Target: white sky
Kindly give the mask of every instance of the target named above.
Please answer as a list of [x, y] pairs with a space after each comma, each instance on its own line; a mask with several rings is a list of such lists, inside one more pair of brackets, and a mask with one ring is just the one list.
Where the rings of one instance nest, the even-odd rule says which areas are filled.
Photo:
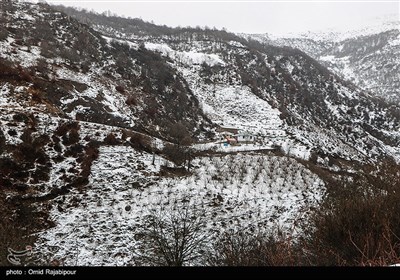
[[340, 31], [358, 29], [378, 20], [375, 19], [390, 16], [391, 19], [399, 19], [400, 9], [400, 0], [394, 1], [328, 1], [324, 0], [298, 1], [217, 1], [213, 0], [203, 1], [170, 1], [166, 0], [154, 1], [128, 1], [53, 1], [49, 0], [46, 2], [91, 9], [100, 12], [108, 10], [114, 13], [128, 17], [139, 18], [159, 24], [164, 24], [168, 26], [207, 26], [220, 28], [224, 27], [233, 32], [285, 34], [290, 33], [299, 33], [309, 31], [319, 31], [331, 28]]

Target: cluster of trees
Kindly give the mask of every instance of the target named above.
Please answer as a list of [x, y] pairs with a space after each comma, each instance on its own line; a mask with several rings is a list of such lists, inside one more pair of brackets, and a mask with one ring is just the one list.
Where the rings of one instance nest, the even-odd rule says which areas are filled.
[[55, 8], [77, 19], [81, 22], [93, 26], [102, 26], [106, 27], [103, 31], [107, 33], [107, 27], [110, 27], [122, 33], [130, 34], [145, 35], [156, 37], [162, 36], [172, 38], [179, 40], [190, 40], [196, 38], [197, 40], [208, 39], [212, 39], [228, 41], [237, 37], [233, 34], [228, 32], [224, 29], [222, 30], [218, 30], [214, 27], [210, 28], [206, 26], [203, 28], [198, 26], [196, 27], [178, 27], [174, 28], [163, 25], [156, 25], [153, 23], [144, 21], [138, 18], [124, 18], [111, 13], [109, 10], [102, 13], [98, 13], [93, 10], [89, 11], [86, 9], [78, 9], [61, 5], [56, 5]]
[[[344, 100], [338, 93], [341, 84], [353, 88], [353, 86], [332, 73], [312, 58], [299, 50], [291, 48], [284, 48], [267, 45], [253, 40], [246, 40], [224, 30], [220, 30], [193, 28], [171, 28], [163, 26], [159, 26], [137, 19], [123, 18], [112, 16], [108, 13], [103, 15], [92, 12], [57, 6], [61, 10], [83, 22], [90, 22], [94, 25], [108, 27], [126, 34], [132, 34], [162, 37], [173, 47], [190, 48], [190, 44], [193, 40], [204, 41], [209, 44], [210, 51], [217, 52], [235, 62], [239, 66], [237, 70], [243, 84], [248, 85], [256, 95], [262, 98], [265, 92], [269, 92], [273, 97], [270, 101], [272, 105], [282, 111], [282, 115], [291, 125], [299, 121], [289, 113], [292, 104], [302, 104], [295, 109], [305, 117], [312, 114], [314, 123], [328, 129], [333, 128], [338, 131], [342, 129], [342, 122], [351, 122], [350, 118], [345, 117], [344, 111], [342, 120], [333, 114], [325, 114], [329, 111], [325, 102], [326, 98], [333, 104], [345, 104], [354, 109], [363, 98], [360, 94], [360, 101]], [[165, 64], [166, 60], [142, 48], [132, 55], [127, 51], [121, 51], [118, 55], [117, 72], [130, 81], [132, 85], [142, 87], [145, 92], [152, 95], [155, 102], [145, 102], [151, 105], [157, 104], [162, 106], [147, 106], [144, 118], [148, 123], [156, 121], [158, 125], [162, 125], [157, 117], [161, 112], [164, 116], [174, 116], [174, 119], [195, 118], [196, 114], [189, 115], [182, 114], [193, 109], [185, 110], [181, 106], [177, 109], [165, 103], [190, 104], [194, 101], [186, 96], [190, 95], [180, 78], [173, 78], [176, 73]], [[242, 43], [249, 51], [244, 55], [232, 55], [229, 51], [229, 44], [232, 40]], [[215, 73], [221, 71], [204, 66], [201, 74], [208, 83], [218, 83]], [[392, 106], [385, 103], [381, 107], [382, 111], [388, 112], [384, 119], [390, 118], [395, 120], [400, 115], [398, 107]], [[361, 112], [354, 111], [351, 119], [363, 119], [366, 111], [376, 111], [371, 104], [377, 102], [373, 101], [358, 107], [366, 109]], [[142, 68], [140, 77], [131, 74], [130, 58], [136, 59]], [[376, 128], [388, 126], [376, 118], [367, 121]], [[269, 64], [274, 64], [274, 70], [265, 64], [265, 58], [262, 54], [267, 54]], [[291, 63], [294, 67], [292, 73], [288, 73], [285, 63]], [[378, 133], [379, 139], [387, 142], [382, 133]], [[249, 61], [255, 61], [249, 70], [247, 66]], [[218, 50], [212, 50], [213, 46], [221, 45]], [[180, 44], [183, 40], [188, 44]], [[326, 97], [321, 99], [321, 94]]]
[[193, 138], [191, 137], [186, 125], [181, 122], [169, 125], [169, 134], [171, 138], [171, 144], [166, 144], [162, 152], [169, 159], [179, 166], [186, 165], [188, 170], [190, 169], [190, 165], [195, 151], [190, 146], [193, 142]]

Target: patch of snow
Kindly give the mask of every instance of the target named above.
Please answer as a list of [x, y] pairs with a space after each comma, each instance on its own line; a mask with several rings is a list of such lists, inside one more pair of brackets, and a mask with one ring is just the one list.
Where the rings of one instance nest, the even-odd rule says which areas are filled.
[[132, 49], [137, 50], [139, 49], [139, 45], [138, 44], [128, 40], [117, 39], [115, 38], [109, 37], [102, 35], [102, 39], [103, 37], [107, 42], [109, 44], [113, 42], [118, 42], [118, 43], [127, 45]]
[[168, 57], [181, 63], [188, 65], [200, 65], [204, 63], [210, 66], [219, 65], [225, 65], [225, 63], [218, 55], [214, 54], [209, 54], [191, 51], [176, 51], [167, 45], [163, 44], [151, 43], [147, 42], [145, 45], [146, 49], [158, 52], [162, 54], [163, 56]]
[[389, 45], [393, 47], [398, 46], [400, 46], [400, 35], [394, 40], [389, 41]]
[[326, 55], [328, 56], [323, 56], [319, 57], [319, 60], [324, 61], [331, 62], [329, 63], [334, 63], [336, 58], [335, 57], [334, 55]]
[[204, 111], [213, 122], [225, 127], [233, 127], [253, 133], [253, 134], [263, 136], [279, 137], [284, 136], [283, 123], [280, 117], [280, 111], [271, 107], [269, 103], [253, 94], [247, 86], [215, 85], [208, 85], [198, 79], [199, 75], [195, 72], [200, 70], [193, 68], [189, 69], [183, 68], [178, 68], [188, 82], [191, 89], [201, 103]]

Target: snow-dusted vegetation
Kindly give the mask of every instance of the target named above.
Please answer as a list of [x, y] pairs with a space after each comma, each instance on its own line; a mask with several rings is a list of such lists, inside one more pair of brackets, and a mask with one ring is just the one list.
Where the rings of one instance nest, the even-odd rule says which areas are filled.
[[57, 225], [53, 228], [41, 234], [37, 246], [48, 253], [53, 258], [63, 260], [66, 265], [126, 265], [134, 263], [136, 235], [144, 218], [153, 211], [159, 211], [164, 214], [182, 211], [182, 206], [185, 202], [203, 212], [205, 224], [202, 234], [217, 238], [232, 230], [238, 230], [250, 234], [262, 231], [273, 233], [280, 231], [296, 235], [301, 233], [301, 223], [306, 221], [310, 208], [316, 207], [325, 194], [325, 185], [321, 179], [293, 159], [269, 155], [243, 154], [200, 158], [195, 160], [192, 173], [182, 177], [160, 176], [160, 164], [166, 164], [166, 160], [156, 157], [152, 166], [152, 155], [145, 153], [141, 154], [130, 148], [105, 146], [100, 149], [99, 158], [93, 163], [92, 170], [93, 174], [90, 178], [90, 189], [84, 193], [74, 192], [59, 198], [50, 215]]
[[[8, 264], [8, 248], [19, 250], [34, 248], [37, 259], [23, 264], [86, 265], [348, 265], [390, 264], [399, 260], [399, 213], [400, 110], [399, 105], [374, 96], [381, 94], [396, 95], [397, 77], [398, 30], [338, 41], [316, 41], [311, 38], [280, 39], [274, 42], [261, 36], [238, 36], [225, 30], [159, 26], [136, 19], [130, 19], [68, 8], [14, 1], [0, 1], [0, 213], [0, 265]], [[311, 57], [297, 49], [281, 47], [285, 43], [319, 54]]]

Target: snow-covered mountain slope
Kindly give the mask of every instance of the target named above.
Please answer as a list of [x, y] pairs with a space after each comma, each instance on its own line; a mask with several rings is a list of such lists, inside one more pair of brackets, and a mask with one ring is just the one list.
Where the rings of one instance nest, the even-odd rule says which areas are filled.
[[[280, 111], [272, 107], [268, 102], [254, 94], [249, 86], [242, 84], [239, 75], [231, 71], [224, 77], [213, 77], [212, 68], [214, 67], [222, 69], [229, 66], [221, 59], [220, 55], [201, 52], [196, 49], [189, 52], [174, 50], [165, 44], [145, 43], [145, 47], [150, 50], [157, 52], [176, 61], [176, 68], [187, 82], [189, 86], [199, 100], [203, 110], [209, 117], [214, 122], [224, 127], [235, 127], [239, 129], [245, 130], [260, 136], [273, 136], [286, 135], [283, 129], [283, 122], [280, 118]], [[218, 81], [219, 78], [226, 79], [231, 79], [231, 81], [226, 80]], [[207, 82], [203, 81], [207, 78]]]
[[[332, 155], [343, 159], [364, 161], [372, 159], [382, 154], [397, 157], [399, 153], [399, 128], [398, 124], [399, 108], [378, 100], [330, 72], [316, 61], [302, 52], [288, 48], [277, 47], [243, 39], [227, 32], [214, 30], [157, 28], [152, 24], [147, 25], [139, 20], [120, 19], [101, 15], [91, 14], [86, 16], [96, 30], [121, 39], [130, 39], [133, 43], [141, 44], [147, 49], [161, 54], [169, 63], [186, 81], [188, 86], [195, 95], [208, 117], [218, 124], [228, 126], [234, 126], [251, 131], [265, 138], [278, 136], [277, 144], [308, 150], [308, 155], [315, 153], [324, 156]], [[85, 13], [68, 8], [61, 9], [66, 12], [81, 19], [85, 18]], [[329, 49], [333, 46], [327, 44], [324, 48]], [[315, 42], [314, 46], [318, 47], [319, 43]]]
[[390, 101], [398, 102], [400, 99], [400, 78], [398, 74], [400, 65], [400, 30], [396, 29], [387, 32], [366, 36], [349, 39], [336, 44], [329, 50], [322, 53], [318, 59], [330, 69], [363, 88]]
[[[193, 136], [201, 136], [211, 125], [204, 117], [196, 104], [196, 100], [186, 86], [184, 80], [156, 54], [129, 42], [113, 40], [94, 31], [87, 26], [64, 14], [55, 11], [46, 4], [35, 5], [21, 2], [5, 2], [3, 5], [0, 44], [0, 56], [1, 78], [4, 98], [8, 98], [26, 108], [32, 101], [37, 106], [47, 107], [49, 112], [73, 119], [89, 121], [144, 130], [167, 138], [169, 125], [182, 120]], [[20, 98], [12, 94], [6, 97], [10, 87], [19, 86]], [[156, 130], [157, 125], [160, 129]]]
[[[212, 40], [204, 41], [191, 41], [189, 45], [184, 41], [175, 41], [171, 37], [169, 42], [145, 44], [148, 48], [159, 52], [165, 57], [171, 59], [175, 68], [186, 80], [189, 86], [201, 103], [206, 114], [215, 122], [227, 126], [234, 126], [248, 130], [265, 138], [273, 137], [284, 138], [277, 142], [281, 145], [285, 143], [295, 148], [304, 147], [322, 154], [332, 155], [349, 160], [369, 160], [382, 153], [398, 157], [398, 108], [377, 100], [334, 75], [305, 54], [293, 50], [268, 47], [259, 47], [250, 43], [230, 40], [216, 43]], [[218, 55], [218, 62], [213, 66], [197, 63], [188, 63], [175, 54], [183, 51], [206, 55]], [[388, 131], [392, 131], [393, 142], [387, 142]], [[166, 48], [173, 49], [166, 53]], [[381, 130], [383, 138], [378, 134]]]
[[359, 23], [357, 27], [342, 26], [338, 25], [330, 28], [312, 31], [300, 32], [292, 32], [276, 34], [272, 33], [258, 34], [249, 34], [241, 33], [240, 36], [250, 36], [257, 40], [272, 43], [282, 44], [286, 42], [284, 45], [290, 46], [294, 42], [304, 40], [303, 42], [307, 41], [311, 41], [327, 43], [339, 43], [348, 39], [378, 34], [393, 30], [397, 30], [400, 28], [399, 13], [393, 13], [383, 16], [370, 18], [363, 23]]
[[[155, 148], [162, 140], [151, 137], [147, 134], [152, 134], [162, 138], [169, 138], [170, 125], [180, 121], [192, 137], [204, 137], [212, 125], [199, 108], [196, 99], [188, 89], [183, 79], [158, 55], [136, 45], [118, 41], [112, 41], [70, 17], [43, 4], [36, 5], [17, 1], [1, 1], [0, 49], [0, 184], [2, 191], [0, 198], [2, 209], [7, 209], [8, 216], [2, 216], [1, 234], [5, 228], [2, 222], [11, 223], [21, 246], [25, 237], [54, 225], [47, 215], [54, 199], [73, 191], [82, 191], [89, 186], [92, 162], [97, 158], [99, 147], [106, 144], [126, 145], [137, 150], [151, 150], [157, 152]], [[10, 244], [4, 243], [5, 249]]]
[[297, 35], [293, 35], [289, 37], [296, 38], [310, 38], [316, 40], [316, 39], [324, 41], [339, 42], [346, 41], [344, 40], [365, 36], [369, 36], [393, 30], [399, 30], [400, 26], [400, 22], [399, 15], [396, 11], [392, 13], [388, 14], [377, 17], [373, 17], [362, 23], [361, 23], [356, 27], [350, 28], [346, 25], [342, 26], [333, 27], [327, 30], [316, 31], [314, 32], [307, 32]]
[[398, 74], [398, 68], [400, 64], [400, 23], [397, 15], [397, 19], [387, 19], [376, 24], [357, 30], [344, 32], [340, 33], [336, 32], [328, 33], [311, 33], [295, 35], [288, 37], [272, 37], [267, 34], [241, 35], [247, 38], [252, 38], [265, 44], [270, 44], [280, 46], [287, 46], [300, 49], [309, 55], [314, 58], [344, 79], [352, 82], [363, 89], [368, 91], [389, 101], [399, 102], [400, 96], [400, 79]]
[[272, 36], [268, 34], [238, 34], [242, 37], [251, 40], [255, 40], [263, 44], [276, 46], [281, 47], [286, 47], [284, 46], [295, 48], [303, 51], [312, 57], [316, 59], [320, 55], [326, 51], [330, 50], [335, 43], [328, 39], [323, 40], [323, 37], [314, 36], [298, 35], [293, 35], [293, 37], [278, 37]]

